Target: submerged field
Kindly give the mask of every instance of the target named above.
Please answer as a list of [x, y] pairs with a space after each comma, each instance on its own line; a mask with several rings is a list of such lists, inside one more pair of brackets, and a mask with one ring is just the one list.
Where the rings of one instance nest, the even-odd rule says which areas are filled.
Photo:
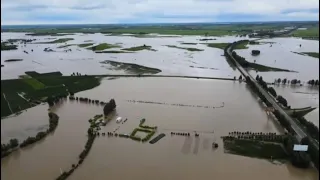
[[[208, 80], [196, 80], [156, 78], [121, 78], [111, 80], [103, 79], [101, 85], [96, 88], [75, 94], [78, 96], [107, 101], [111, 98], [115, 98], [117, 105], [113, 119], [104, 127], [102, 127], [101, 132], [114, 132], [128, 134], [138, 127], [141, 119], [146, 118], [145, 125], [158, 127], [154, 137], [161, 133], [167, 134], [155, 144], [137, 142], [127, 138], [101, 136], [96, 139], [88, 156], [81, 166], [71, 175], [70, 179], [88, 179], [89, 177], [99, 179], [107, 176], [111, 179], [125, 179], [140, 178], [153, 175], [156, 179], [162, 179], [161, 174], [170, 172], [170, 179], [183, 179], [204, 178], [210, 176], [214, 173], [216, 178], [231, 178], [235, 176], [241, 179], [252, 177], [252, 170], [260, 171], [259, 177], [266, 180], [270, 178], [301, 179], [301, 176], [289, 175], [288, 169], [303, 175], [305, 179], [316, 179], [316, 173], [312, 170], [300, 170], [286, 164], [277, 166], [267, 161], [226, 154], [223, 147], [220, 137], [234, 130], [244, 131], [248, 129], [259, 132], [280, 132], [272, 119], [268, 119], [266, 114], [256, 101], [256, 97], [251, 94], [244, 83], [228, 81]], [[55, 179], [60, 173], [59, 168], [66, 170], [74, 163], [86, 140], [86, 131], [89, 118], [102, 112], [102, 106], [77, 102], [72, 102], [68, 100], [55, 108], [55, 112], [60, 115], [60, 123], [54, 134], [46, 138], [44, 142], [37, 144], [32, 148], [20, 151], [17, 159], [13, 158], [18, 152], [14, 152], [12, 156], [2, 160], [2, 178], [10, 177], [13, 179], [28, 178]], [[19, 116], [1, 121], [2, 133], [2, 142], [11, 137], [21, 137], [21, 133], [29, 136], [39, 125], [39, 121], [44, 118], [42, 114], [46, 115], [46, 105], [33, 108]], [[134, 103], [127, 100], [162, 102], [169, 104], [186, 104], [195, 105], [196, 107], [170, 106], [165, 105]], [[33, 119], [27, 124], [11, 126], [34, 113], [39, 113], [39, 119]], [[171, 135], [170, 132], [188, 132], [192, 134], [190, 137]], [[124, 124], [115, 122], [117, 115], [128, 119]], [[33, 164], [16, 170], [17, 164], [26, 164], [33, 158]], [[188, 173], [182, 173], [173, 169], [178, 166], [185, 169], [190, 169]], [[63, 154], [56, 157], [50, 156], [52, 148], [60, 146], [54, 153]], [[215, 150], [211, 147], [212, 142], [217, 142], [220, 146]], [[213, 109], [211, 108], [197, 107], [197, 105], [221, 107]], [[199, 138], [194, 137], [194, 130], [200, 134]], [[244, 167], [244, 165], [255, 165], [250, 169]], [[40, 167], [43, 168], [41, 175], [37, 173]], [[156, 170], [148, 169], [151, 163]], [[247, 106], [251, 106], [251, 112], [246, 111]], [[228, 172], [221, 164], [228, 166]], [[126, 166], [126, 173], [121, 173]], [[173, 96], [167, 96], [169, 91]], [[76, 122], [77, 128], [72, 128]], [[109, 159], [106, 154], [113, 157]], [[237, 98], [241, 101], [233, 101]], [[139, 158], [139, 164], [135, 163]]]
[[[2, 32], [2, 36], [1, 71], [1, 117], [14, 113], [18, 114], [1, 120], [1, 142], [6, 143], [12, 138], [16, 138], [21, 142], [29, 136], [35, 136], [38, 132], [47, 128], [48, 106], [44, 101], [51, 96], [64, 95], [74, 92], [78, 96], [107, 102], [113, 98], [116, 102], [116, 109], [111, 115], [106, 126], [101, 127], [101, 133], [120, 133], [121, 137], [99, 136], [94, 142], [91, 150], [85, 160], [69, 178], [78, 180], [107, 178], [112, 179], [205, 179], [209, 178], [226, 179], [259, 179], [264, 180], [275, 179], [292, 180], [299, 179], [314, 180], [319, 178], [313, 169], [304, 170], [296, 169], [289, 164], [275, 165], [267, 161], [226, 153], [221, 138], [231, 131], [246, 131], [283, 133], [280, 126], [269, 116], [255, 94], [250, 91], [246, 84], [234, 81], [200, 79], [204, 77], [231, 79], [239, 77], [240, 72], [225, 59], [223, 49], [231, 42], [247, 39], [252, 43], [239, 44], [234, 50], [249, 62], [281, 69], [289, 69], [296, 72], [273, 72], [269, 70], [265, 72], [249, 71], [253, 76], [262, 75], [265, 81], [272, 82], [277, 78], [299, 79], [304, 82], [319, 77], [319, 61], [315, 58], [318, 54], [319, 42], [292, 38], [257, 39], [234, 35], [248, 34], [253, 28], [278, 29], [280, 26], [269, 25], [223, 25], [218, 28], [214, 26], [168, 27], [164, 28], [156, 27], [117, 28], [85, 29], [50, 30], [46, 29], [30, 30], [31, 34], [23, 33]], [[94, 116], [102, 113], [103, 106], [93, 103], [87, 103], [65, 99], [51, 109], [61, 117], [56, 131], [45, 139], [23, 150], [16, 151], [1, 161], [2, 170], [1, 177], [9, 179], [54, 179], [60, 175], [61, 171], [67, 171], [75, 163], [87, 140], [88, 120]], [[300, 86], [300, 88], [291, 86], [275, 86], [276, 92], [288, 98], [288, 102], [294, 109], [303, 106], [318, 106], [319, 87]], [[280, 148], [267, 144], [267, 147], [276, 151], [259, 151], [260, 145], [252, 147], [252, 152], [266, 157], [270, 155], [279, 155], [279, 159], [286, 156]], [[146, 119], [145, 126], [157, 126], [156, 130], [151, 132], [139, 131], [135, 134], [138, 138], [127, 138], [139, 125], [142, 118]], [[143, 74], [172, 75], [201, 77], [192, 79], [142, 77]], [[166, 135], [155, 143], [133, 141], [142, 139], [149, 134], [151, 140], [160, 134]], [[318, 109], [305, 116], [319, 126]], [[136, 75], [136, 78], [124, 77], [113, 77], [105, 78], [100, 82], [101, 77], [109, 75]], [[261, 50], [260, 56], [252, 56], [251, 50]], [[115, 122], [118, 116], [128, 120], [120, 123]], [[247, 150], [237, 148], [232, 150], [241, 152], [246, 156]], [[11, 39], [33, 39], [24, 43]], [[185, 134], [190, 132], [191, 136], [181, 135], [173, 135], [172, 132]], [[216, 149], [212, 148], [213, 141], [220, 146]], [[200, 137], [194, 136], [196, 131]]]

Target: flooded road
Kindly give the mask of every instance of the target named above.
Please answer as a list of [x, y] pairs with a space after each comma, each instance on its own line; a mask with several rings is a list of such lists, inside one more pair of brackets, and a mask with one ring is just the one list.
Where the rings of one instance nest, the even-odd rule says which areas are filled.
[[[112, 80], [103, 80], [101, 85], [91, 90], [80, 92], [75, 96], [107, 101], [114, 97], [117, 105], [115, 114], [129, 120], [123, 124], [117, 124], [114, 118], [106, 127], [102, 127], [101, 132], [110, 132], [119, 127], [118, 132], [130, 134], [142, 118], [146, 118], [146, 125], [159, 127], [157, 133], [166, 133], [165, 137], [155, 144], [141, 143], [126, 139], [111, 137], [98, 137], [94, 143], [92, 149], [82, 165], [75, 172], [69, 179], [75, 180], [98, 179], [119, 179], [123, 180], [143, 178], [164, 179], [205, 179], [209, 178], [220, 179], [276, 179], [287, 180], [298, 179], [315, 180], [319, 178], [315, 170], [301, 170], [294, 168], [290, 165], [274, 165], [267, 161], [226, 154], [223, 153], [223, 148], [220, 136], [226, 135], [231, 131], [274, 132], [281, 133], [278, 126], [267, 115], [255, 96], [249, 91], [246, 84], [232, 81], [182, 79], [171, 78], [121, 78]], [[77, 157], [82, 150], [86, 141], [86, 134], [89, 124], [87, 120], [97, 114], [102, 113], [102, 107], [75, 102], [70, 102], [68, 100], [55, 109], [60, 118], [58, 127], [55, 132], [39, 143], [14, 153], [1, 161], [1, 178], [13, 180], [26, 179], [55, 179], [60, 173], [60, 169], [69, 169], [73, 163], [77, 163]], [[15, 121], [19, 121], [18, 117], [27, 121], [28, 114], [31, 110], [16, 117], [1, 120], [1, 128], [9, 130], [1, 135], [2, 142], [9, 138], [22, 136], [17, 133], [19, 128], [24, 129], [29, 126], [35, 127], [47, 123], [47, 112], [41, 105], [34, 109], [34, 118], [40, 118], [33, 121], [27, 126], [23, 125], [19, 126]], [[223, 103], [223, 108], [216, 108], [186, 107], [128, 102], [128, 100], [159, 102], [170, 104], [182, 104], [220, 107]], [[200, 137], [171, 136], [170, 131], [198, 132]], [[211, 146], [213, 140], [219, 144], [218, 150], [213, 150]], [[17, 126], [10, 130], [9, 126]], [[37, 123], [42, 120], [46, 123]]]

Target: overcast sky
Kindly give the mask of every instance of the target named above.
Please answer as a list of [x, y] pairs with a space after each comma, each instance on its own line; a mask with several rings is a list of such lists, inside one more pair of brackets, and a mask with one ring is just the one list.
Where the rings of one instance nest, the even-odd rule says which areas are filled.
[[121, 23], [157, 23], [202, 22], [233, 22], [256, 21], [290, 21], [319, 20], [319, 0], [1, 0], [1, 25], [44, 24], [98, 24]]

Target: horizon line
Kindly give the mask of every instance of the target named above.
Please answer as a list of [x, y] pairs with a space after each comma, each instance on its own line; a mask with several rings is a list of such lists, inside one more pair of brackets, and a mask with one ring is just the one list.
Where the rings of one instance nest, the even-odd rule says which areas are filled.
[[80, 23], [71, 24], [69, 23], [63, 24], [59, 23], [55, 24], [1, 24], [1, 28], [3, 26], [36, 26], [43, 25], [41, 26], [60, 25], [138, 25], [157, 24], [226, 24], [226, 23], [230, 24], [239, 23], [270, 23], [291, 22], [295, 22], [295, 23], [299, 22], [303, 23], [304, 22], [318, 22], [319, 24], [319, 20], [303, 20], [305, 21], [297, 20], [298, 21], [293, 20], [287, 21], [280, 20], [278, 21], [241, 21], [235, 22], [237, 21], [215, 22], [163, 22], [145, 23], [88, 23], [84, 24]]

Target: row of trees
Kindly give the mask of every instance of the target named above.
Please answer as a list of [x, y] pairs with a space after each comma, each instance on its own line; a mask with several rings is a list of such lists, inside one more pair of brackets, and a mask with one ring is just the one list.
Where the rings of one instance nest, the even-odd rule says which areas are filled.
[[79, 167], [80, 164], [82, 164], [85, 158], [88, 154], [91, 148], [95, 138], [96, 138], [96, 135], [94, 134], [88, 134], [88, 139], [85, 146], [84, 150], [80, 153], [78, 163], [76, 164], [72, 164], [71, 169], [67, 171], [64, 171], [61, 175], [56, 178], [56, 180], [64, 180], [68, 178], [74, 171], [75, 170]]
[[[277, 79], [275, 79], [274, 83], [277, 84], [281, 84], [281, 83], [285, 85], [286, 84], [290, 84], [294, 85], [298, 84], [298, 85], [302, 83], [301, 80], [296, 79], [292, 79], [291, 81], [286, 78], [283, 79], [279, 78]], [[315, 80], [314, 79], [310, 80], [306, 83], [313, 86], [316, 85], [318, 86], [319, 84], [319, 80]]]
[[[88, 137], [84, 150], [80, 153], [78, 162], [75, 166], [75, 164], [72, 164], [72, 168], [69, 170], [64, 172], [57, 178], [55, 179], [60, 180], [64, 180], [68, 178], [74, 171], [75, 169], [79, 167], [80, 163], [81, 165], [82, 163], [88, 154], [96, 137], [96, 136], [100, 133], [95, 131], [100, 130], [100, 127], [97, 127], [97, 125], [95, 122], [95, 120], [100, 118], [103, 115], [96, 115], [94, 118], [89, 120], [90, 126], [87, 131], [88, 135]], [[104, 106], [103, 111], [105, 116], [109, 114], [116, 106], [115, 101], [116, 100], [112, 99]], [[87, 98], [82, 98], [81, 101], [85, 101], [87, 102], [90, 100]], [[68, 98], [74, 98], [74, 94], [72, 93], [70, 93], [70, 97]], [[90, 101], [93, 102], [97, 102], [95, 101]], [[108, 135], [111, 135], [109, 132]], [[76, 98], [77, 100], [79, 99], [77, 98]]]
[[92, 103], [101, 104], [102, 105], [107, 104], [105, 102], [97, 100], [93, 100], [88, 98], [80, 97], [69, 96], [69, 99], [72, 100], [76, 100], [81, 102]]
[[276, 135], [272, 134], [254, 135], [248, 135], [250, 134], [245, 135], [241, 133], [243, 135], [234, 135], [224, 136], [221, 138], [226, 140], [241, 139], [254, 140], [270, 142], [280, 143], [284, 143], [285, 139], [286, 139], [290, 136], [286, 135]]
[[38, 132], [36, 136], [34, 137], [29, 137], [20, 144], [20, 148], [22, 148], [34, 143], [38, 141], [39, 141], [45, 137], [50, 133], [54, 131], [58, 125], [59, 116], [56, 114], [52, 112], [50, 112], [48, 113], [49, 119], [49, 128], [47, 130], [42, 132]]
[[313, 80], [309, 80], [307, 83], [310, 85], [315, 86], [313, 85], [319, 86], [319, 80], [317, 80], [311, 79]]
[[67, 94], [62, 95], [52, 96], [51, 96], [46, 99], [48, 100], [46, 100], [49, 106], [50, 107], [54, 106], [56, 103], [60, 102], [61, 99], [63, 99], [67, 98]]
[[282, 79], [280, 78], [276, 79], [275, 79], [274, 83], [277, 84], [281, 84], [281, 83], [285, 85], [286, 84], [290, 84], [294, 85], [297, 84], [301, 84], [301, 81], [296, 79], [290, 80], [292, 81], [288, 80], [287, 79], [287, 78]]
[[10, 139], [10, 141], [6, 144], [1, 144], [1, 158], [2, 158], [10, 154], [14, 149], [18, 147], [19, 143], [17, 139], [13, 138], [15, 139]]
[[11, 139], [8, 144], [2, 144], [1, 147], [1, 158], [2, 158], [10, 154], [14, 149], [19, 147], [22, 148], [34, 143], [40, 140], [45, 137], [48, 133], [52, 132], [57, 126], [59, 117], [54, 113], [51, 112], [47, 115], [49, 115], [49, 128], [44, 132], [38, 132], [36, 136], [34, 137], [29, 137], [25, 140], [19, 145], [19, 143], [17, 139]]
[[319, 128], [311, 122], [307, 121], [304, 117], [299, 117], [298, 119], [301, 124], [305, 126], [308, 132], [311, 136], [313, 138], [319, 141]]

